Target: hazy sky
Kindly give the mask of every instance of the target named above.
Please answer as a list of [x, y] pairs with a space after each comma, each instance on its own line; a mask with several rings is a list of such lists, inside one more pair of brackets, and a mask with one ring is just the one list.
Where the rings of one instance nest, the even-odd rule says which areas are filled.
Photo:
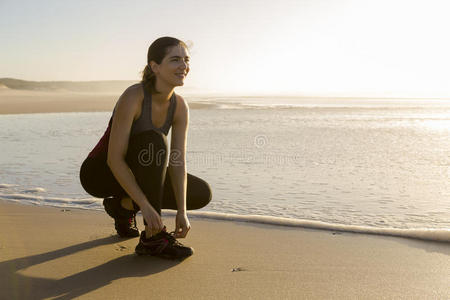
[[186, 81], [186, 86], [225, 92], [356, 95], [392, 94], [410, 96], [450, 96], [450, 22], [448, 1], [422, 0], [296, 0], [263, 1], [259, 0], [125, 1], [55, 1], [32, 1], [0, 0], [0, 76], [42, 81], [53, 80], [72, 80], [76, 81], [121, 79], [138, 80], [145, 65], [148, 46], [155, 38], [168, 35], [192, 42], [191, 55], [191, 72]]

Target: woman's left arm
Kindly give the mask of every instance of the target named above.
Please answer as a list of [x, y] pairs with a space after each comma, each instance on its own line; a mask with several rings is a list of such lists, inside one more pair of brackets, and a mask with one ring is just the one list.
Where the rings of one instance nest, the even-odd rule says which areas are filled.
[[187, 169], [186, 168], [186, 151], [187, 137], [189, 118], [189, 109], [187, 103], [181, 96], [177, 95], [177, 104], [172, 125], [171, 143], [168, 169], [177, 205], [176, 225], [175, 232], [176, 232], [175, 237], [184, 238], [190, 229], [190, 223], [187, 217], [186, 208]]

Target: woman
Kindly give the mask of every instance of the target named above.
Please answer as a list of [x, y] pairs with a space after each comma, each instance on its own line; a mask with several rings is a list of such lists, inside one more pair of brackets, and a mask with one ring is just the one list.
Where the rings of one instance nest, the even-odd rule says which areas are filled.
[[[142, 81], [126, 89], [117, 102], [105, 134], [83, 163], [80, 170], [80, 180], [83, 187], [91, 196], [104, 198], [103, 203], [106, 211], [115, 221], [115, 227], [119, 235], [123, 237], [139, 236], [135, 219], [136, 211], [141, 210], [144, 219], [145, 229], [140, 235], [139, 243], [136, 247], [136, 254], [158, 255], [173, 258], [183, 258], [193, 254], [193, 249], [182, 244], [175, 238], [184, 238], [191, 227], [186, 213], [186, 209], [198, 209], [208, 204], [211, 199], [211, 189], [205, 181], [186, 172], [186, 142], [188, 127], [188, 106], [185, 100], [174, 92], [175, 87], [184, 85], [184, 80], [189, 71], [189, 61], [188, 48], [184, 42], [170, 37], [163, 37], [154, 41], [148, 50], [147, 61]], [[168, 233], [161, 219], [161, 208], [168, 209], [177, 209], [175, 232]], [[172, 126], [170, 154], [168, 156], [167, 134]]]

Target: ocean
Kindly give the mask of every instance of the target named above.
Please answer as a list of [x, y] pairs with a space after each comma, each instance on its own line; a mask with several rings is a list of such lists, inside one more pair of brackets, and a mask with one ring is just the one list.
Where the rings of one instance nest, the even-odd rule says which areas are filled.
[[[197, 217], [267, 223], [279, 225], [408, 237], [436, 241], [450, 241], [450, 100], [340, 99], [298, 99], [294, 98], [254, 97], [228, 99], [224, 98], [204, 99], [203, 103], [216, 103], [208, 108], [191, 109], [187, 151], [188, 172], [206, 180], [212, 188], [213, 198], [208, 206], [198, 211], [189, 212], [190, 217]], [[88, 112], [0, 115], [0, 199], [28, 204], [57, 206], [65, 209], [76, 208], [102, 210], [102, 199], [94, 198], [85, 192], [79, 183], [79, 169], [84, 159], [105, 131], [111, 112]], [[166, 215], [174, 214], [165, 210]]]

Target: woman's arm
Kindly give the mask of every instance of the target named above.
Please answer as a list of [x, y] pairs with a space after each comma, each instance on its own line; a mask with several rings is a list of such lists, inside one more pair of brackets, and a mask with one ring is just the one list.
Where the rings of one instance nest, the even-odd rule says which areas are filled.
[[118, 182], [132, 199], [138, 204], [142, 211], [143, 215], [150, 227], [161, 230], [163, 226], [162, 222], [157, 212], [151, 206], [136, 180], [125, 159], [128, 148], [128, 143], [132, 124], [140, 103], [139, 98], [141, 93], [137, 87], [130, 87], [122, 94], [117, 103], [112, 123], [108, 148], [107, 163]]
[[186, 157], [186, 149], [189, 115], [189, 109], [187, 103], [181, 96], [177, 95], [177, 105], [172, 127], [171, 143], [168, 169], [171, 180], [173, 184], [173, 188], [178, 210], [176, 221], [176, 237], [185, 237], [190, 228], [189, 222], [187, 218], [186, 209], [186, 194], [187, 180]]

